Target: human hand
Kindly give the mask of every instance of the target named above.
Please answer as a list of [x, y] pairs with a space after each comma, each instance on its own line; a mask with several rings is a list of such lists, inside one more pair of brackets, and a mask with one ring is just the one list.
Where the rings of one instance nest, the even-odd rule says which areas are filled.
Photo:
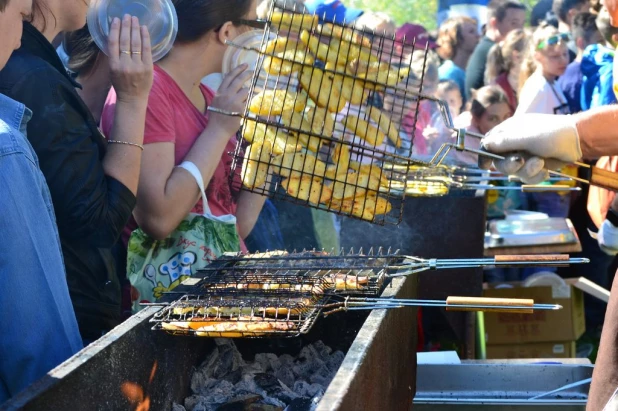
[[[493, 166], [504, 174], [517, 176], [529, 184], [536, 184], [548, 178], [549, 174], [547, 170], [559, 168], [566, 163], [571, 163], [579, 160], [582, 156], [575, 118], [571, 116], [535, 114], [527, 114], [522, 116], [512, 117], [496, 127], [482, 140], [481, 144], [484, 149], [492, 153], [505, 155], [505, 160], [493, 160]], [[490, 164], [485, 162], [480, 162], [481, 167], [487, 168]]]
[[140, 26], [138, 18], [125, 15], [122, 20], [114, 18], [111, 25], [108, 40], [109, 58], [111, 81], [116, 92], [118, 101], [142, 101], [147, 102], [153, 79], [153, 67], [150, 36], [146, 26]]
[[600, 249], [609, 255], [618, 255], [618, 228], [616, 227], [607, 220], [604, 220], [598, 232], [597, 237]]
[[[233, 113], [243, 113], [247, 102], [249, 90], [244, 84], [252, 77], [252, 72], [247, 70], [248, 64], [242, 64], [231, 71], [224, 77], [211, 104], [211, 108]], [[226, 131], [229, 136], [237, 132], [240, 126], [240, 118], [223, 114], [214, 111], [210, 111], [211, 118], [218, 126]]]

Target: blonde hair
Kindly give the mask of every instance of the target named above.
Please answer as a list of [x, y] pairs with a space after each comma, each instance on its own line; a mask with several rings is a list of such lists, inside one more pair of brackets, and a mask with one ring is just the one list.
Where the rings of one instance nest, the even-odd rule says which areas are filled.
[[441, 58], [445, 60], [450, 60], [455, 56], [457, 49], [463, 41], [463, 28], [465, 24], [473, 24], [476, 28], [477, 22], [473, 19], [466, 16], [456, 16], [458, 17], [453, 17], [446, 20], [441, 24], [438, 33], [437, 43], [438, 45], [438, 53]]
[[505, 38], [503, 42], [493, 45], [488, 54], [486, 68], [484, 76], [485, 80], [485, 84], [490, 84], [494, 83], [497, 77], [504, 73], [509, 73], [513, 66], [513, 53], [516, 51], [521, 53], [525, 52], [528, 36], [523, 29], [517, 29], [510, 32]]
[[[520, 90], [531, 75], [535, 72], [538, 67], [538, 64], [535, 58], [539, 45], [543, 42], [554, 36], [559, 35], [558, 29], [544, 22], [542, 22], [540, 26], [534, 31], [528, 44], [527, 51], [521, 66], [519, 81], [519, 88]], [[554, 46], [547, 46], [547, 48], [559, 46], [560, 43]]]
[[[393, 18], [389, 14], [382, 12], [364, 12], [355, 22], [355, 26], [357, 29], [375, 33], [379, 35], [385, 35], [389, 37], [394, 36], [397, 28], [397, 26]], [[385, 25], [389, 27], [387, 28], [379, 29], [379, 27]]]

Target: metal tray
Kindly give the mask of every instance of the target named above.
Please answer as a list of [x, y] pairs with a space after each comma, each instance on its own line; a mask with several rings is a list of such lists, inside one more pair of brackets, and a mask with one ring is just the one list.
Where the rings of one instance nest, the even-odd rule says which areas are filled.
[[527, 410], [540, 409], [544, 411], [557, 410], [585, 410], [589, 387], [589, 383], [536, 400], [530, 400], [530, 398], [578, 381], [592, 377], [593, 365], [553, 364], [463, 364], [452, 365], [419, 365], [417, 375], [417, 391], [413, 407], [414, 411], [430, 410], [435, 411], [458, 410]]

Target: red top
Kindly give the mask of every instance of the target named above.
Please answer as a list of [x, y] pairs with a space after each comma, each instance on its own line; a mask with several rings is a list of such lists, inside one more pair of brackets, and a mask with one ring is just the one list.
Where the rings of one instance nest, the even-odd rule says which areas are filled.
[[[180, 165], [197, 139], [207, 126], [209, 117], [208, 112], [202, 113], [197, 109], [173, 79], [162, 69], [155, 64], [153, 85], [150, 92], [146, 116], [144, 144], [164, 142], [170, 142], [174, 144], [175, 165]], [[228, 214], [236, 215], [238, 191], [232, 189], [230, 182], [232, 155], [237, 143], [237, 136], [231, 136], [213, 176], [206, 189], [206, 193], [211, 213], [216, 216]], [[112, 88], [107, 98], [101, 121], [101, 126], [105, 135], [110, 135], [114, 117], [114, 108], [116, 100], [116, 91]], [[208, 107], [214, 98], [214, 92], [204, 85], [199, 85]], [[123, 240], [127, 245], [130, 233], [138, 226], [132, 217], [123, 234]], [[201, 198], [190, 212], [197, 213], [203, 213], [203, 203]], [[241, 249], [246, 250], [244, 243], [241, 238]]]
[[504, 72], [496, 78], [496, 84], [500, 86], [506, 94], [510, 108], [511, 108], [513, 113], [517, 110], [518, 101], [516, 93], [511, 86], [508, 80], [508, 73]]

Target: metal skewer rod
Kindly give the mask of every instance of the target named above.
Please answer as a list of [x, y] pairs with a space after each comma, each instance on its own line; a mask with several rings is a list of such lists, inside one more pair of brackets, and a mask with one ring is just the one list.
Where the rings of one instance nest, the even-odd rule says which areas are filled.
[[357, 298], [347, 297], [342, 303], [330, 304], [324, 307], [332, 310], [323, 313], [325, 316], [337, 312], [346, 311], [382, 309], [389, 309], [407, 307], [437, 307], [444, 308], [455, 311], [475, 311], [498, 312], [510, 312], [530, 314], [537, 310], [557, 310], [562, 309], [562, 306], [557, 304], [534, 304], [534, 300], [527, 299], [490, 298], [478, 297], [457, 297], [451, 296], [444, 300], [393, 299], [383, 298]]
[[518, 256], [497, 256], [493, 258], [469, 259], [422, 259], [415, 257], [407, 257], [403, 264], [396, 266], [390, 266], [389, 269], [400, 269], [404, 271], [388, 275], [390, 277], [396, 277], [414, 274], [429, 270], [464, 268], [495, 267], [539, 266], [562, 266], [570, 264], [577, 264], [588, 263], [590, 259], [582, 258], [571, 258], [567, 255], [522, 255]]

